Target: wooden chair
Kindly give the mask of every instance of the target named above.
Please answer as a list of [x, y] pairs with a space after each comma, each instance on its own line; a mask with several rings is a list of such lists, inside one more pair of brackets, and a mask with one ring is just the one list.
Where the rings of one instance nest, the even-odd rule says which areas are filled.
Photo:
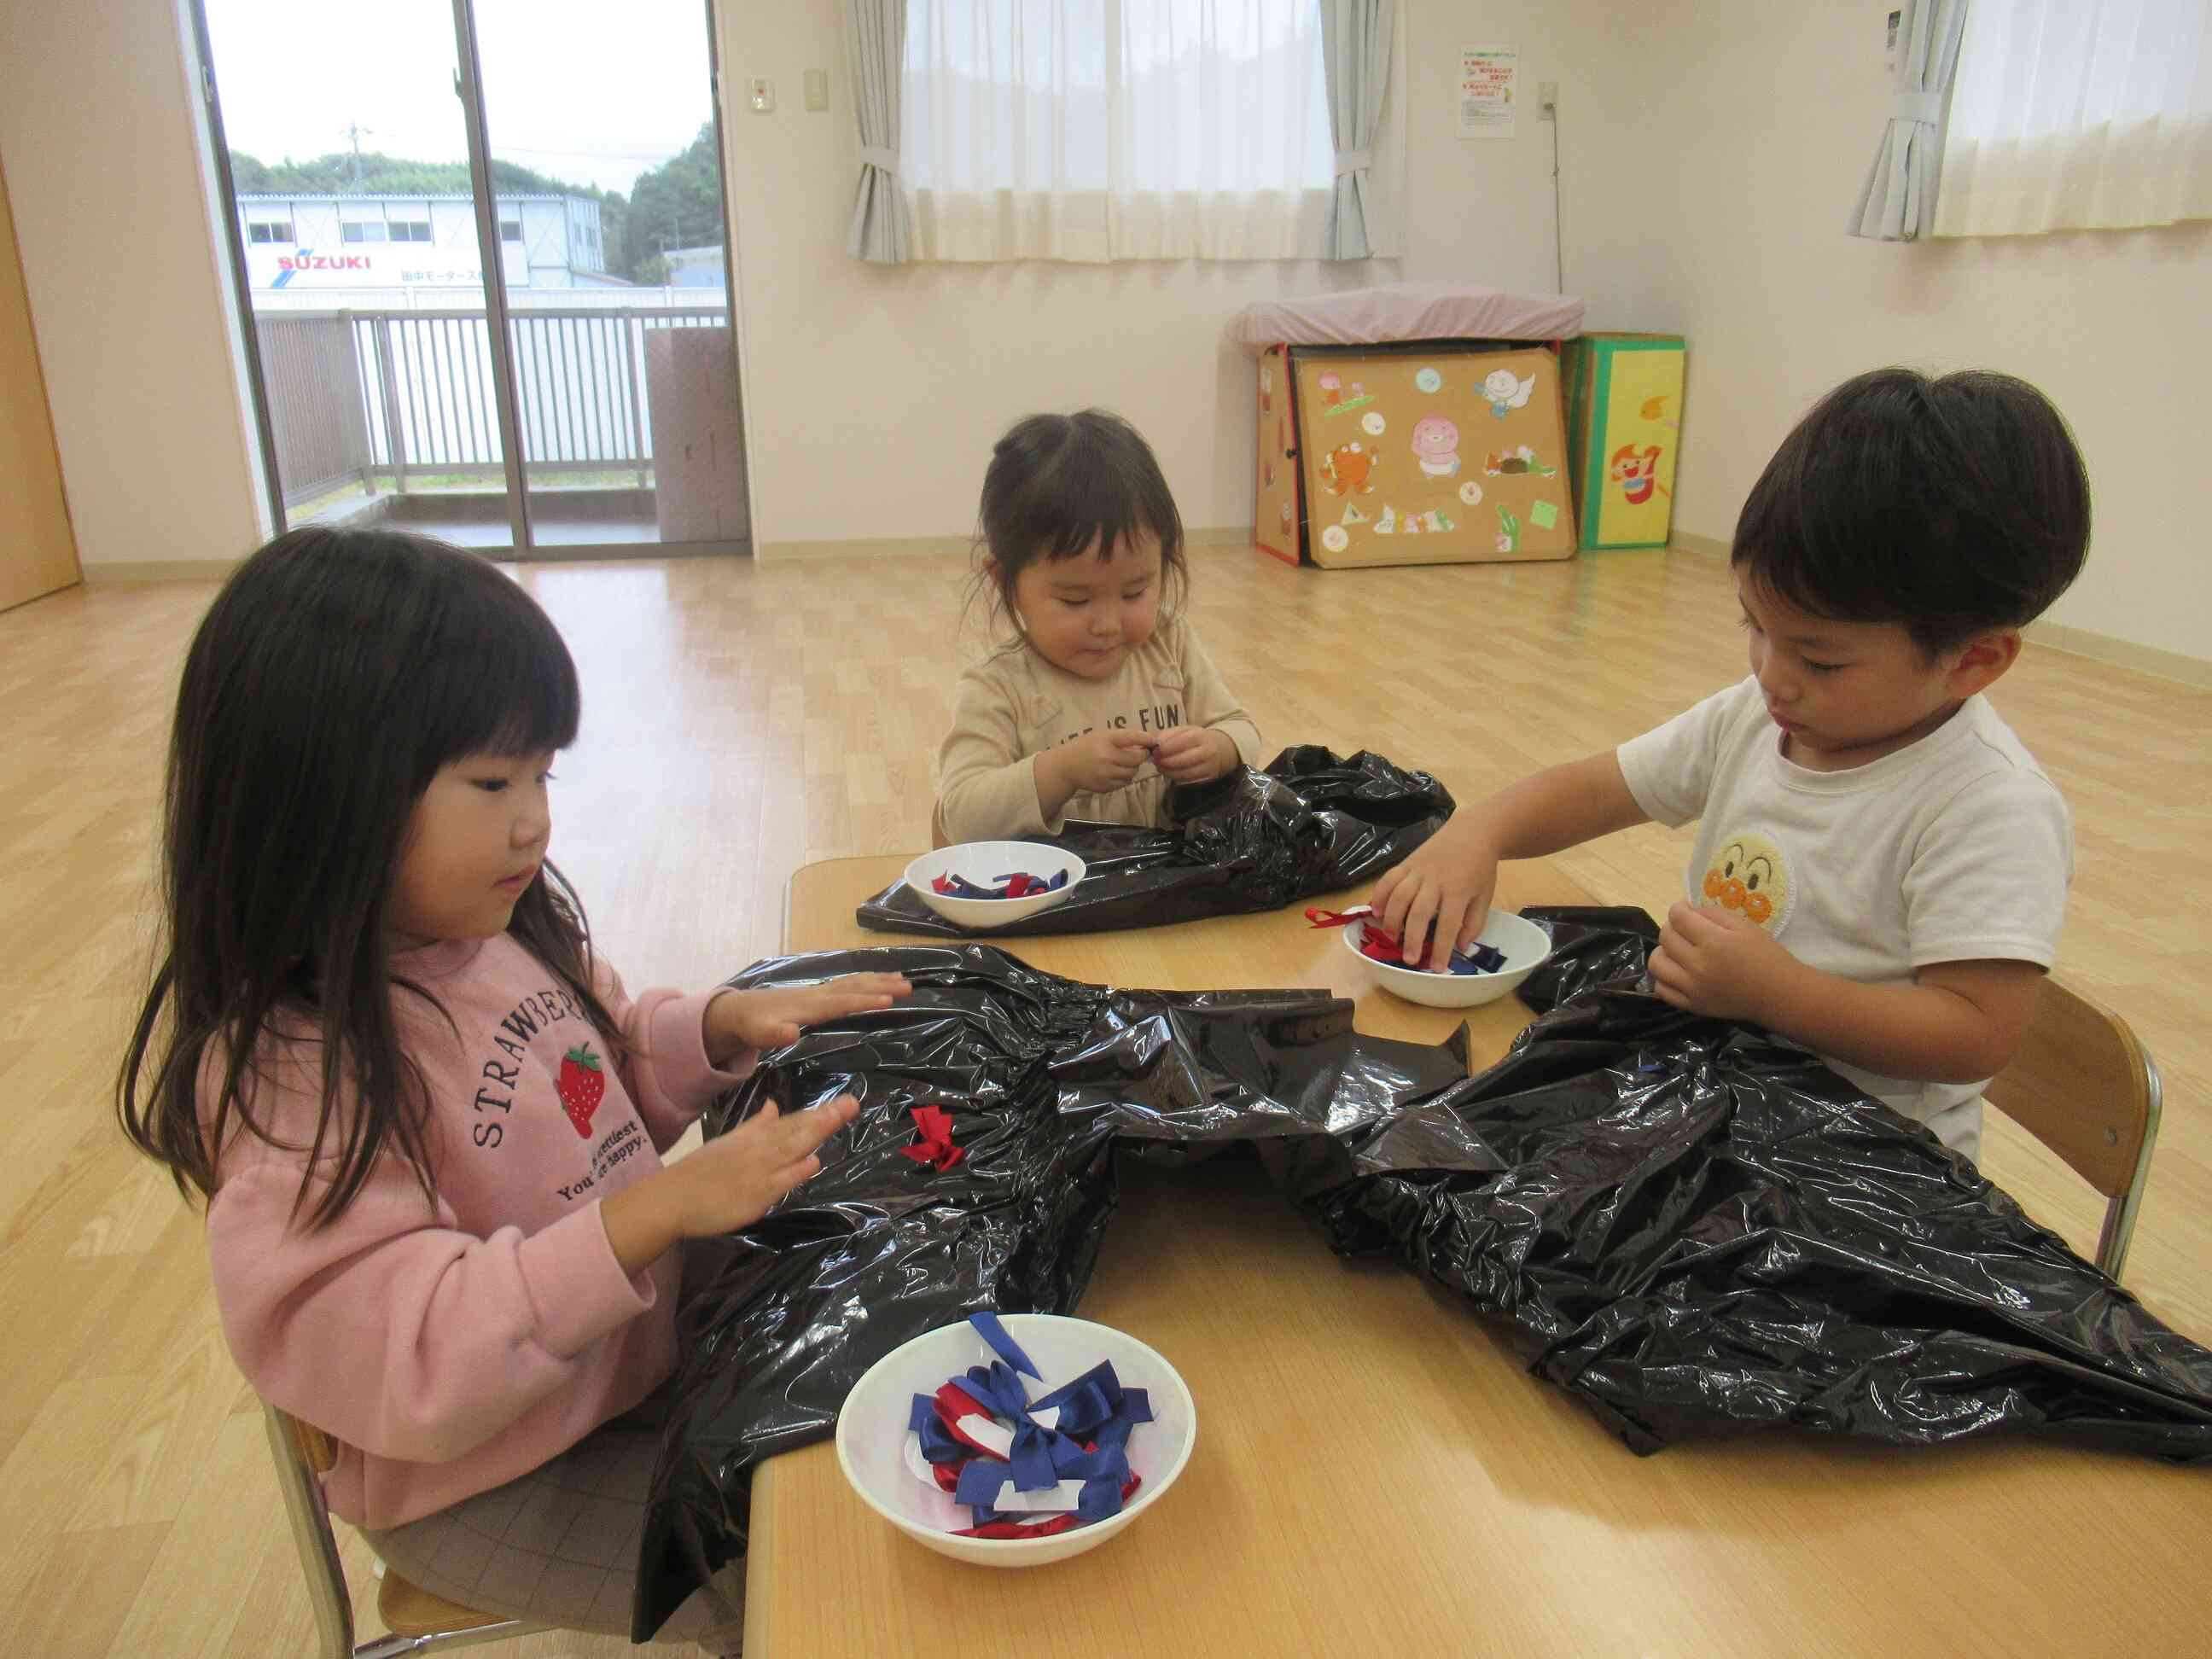
[[445, 1601], [386, 1570], [380, 1584], [378, 1613], [392, 1635], [356, 1645], [351, 1602], [319, 1476], [335, 1466], [337, 1444], [323, 1432], [264, 1403], [264, 1417], [276, 1469], [320, 1635], [320, 1659], [386, 1659], [475, 1645], [530, 1633], [546, 1627]]
[[2162, 1084], [2151, 1056], [2121, 1017], [2046, 976], [2027, 1034], [2011, 1064], [1985, 1088], [1985, 1099], [2035, 1135], [2109, 1200], [2097, 1250], [2096, 1266], [2118, 1281], [2134, 1230], [2160, 1119]]

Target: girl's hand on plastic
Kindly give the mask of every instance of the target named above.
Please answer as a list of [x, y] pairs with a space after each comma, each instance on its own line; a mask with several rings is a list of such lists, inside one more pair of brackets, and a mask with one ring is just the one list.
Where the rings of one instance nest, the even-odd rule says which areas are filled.
[[1099, 728], [1048, 750], [1070, 787], [1069, 793], [1099, 793], [1118, 789], [1129, 783], [1151, 756], [1155, 738], [1143, 732], [1124, 729]]
[[599, 1209], [610, 1246], [626, 1274], [635, 1276], [682, 1239], [714, 1236], [747, 1227], [821, 1168], [817, 1149], [857, 1115], [858, 1103], [849, 1096], [787, 1116], [768, 1103], [738, 1127], [605, 1199]]
[[1170, 728], [1158, 735], [1153, 757], [1159, 771], [1175, 783], [1198, 784], [1222, 776], [1238, 765], [1240, 758], [1233, 740], [1222, 732], [1208, 728], [1183, 725]]
[[[1443, 966], [1453, 950], [1465, 951], [1476, 940], [1486, 923], [1495, 889], [1498, 855], [1485, 827], [1471, 815], [1459, 811], [1426, 842], [1380, 880], [1370, 898], [1377, 925], [1404, 942], [1407, 966]], [[1425, 939], [1431, 944], [1425, 960], [1415, 954]]]
[[709, 1236], [747, 1226], [821, 1169], [817, 1149], [853, 1121], [859, 1109], [855, 1099], [842, 1095], [820, 1106], [786, 1116], [771, 1103], [766, 1103], [741, 1126], [707, 1143], [670, 1168], [691, 1173], [696, 1184], [684, 1237]]
[[886, 1008], [911, 992], [911, 985], [902, 975], [890, 973], [866, 973], [842, 976], [811, 985], [720, 992], [708, 1004], [702, 1032], [709, 1060], [718, 1066], [744, 1049], [769, 1049], [797, 1042], [805, 1027], [866, 1010]]

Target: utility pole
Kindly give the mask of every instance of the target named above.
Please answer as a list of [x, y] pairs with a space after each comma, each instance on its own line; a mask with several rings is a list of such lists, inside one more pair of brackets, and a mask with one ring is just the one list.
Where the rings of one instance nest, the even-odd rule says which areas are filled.
[[362, 179], [360, 141], [363, 133], [374, 131], [361, 127], [356, 121], [343, 130], [351, 142], [351, 173], [352, 187], [355, 193], [361, 193]]

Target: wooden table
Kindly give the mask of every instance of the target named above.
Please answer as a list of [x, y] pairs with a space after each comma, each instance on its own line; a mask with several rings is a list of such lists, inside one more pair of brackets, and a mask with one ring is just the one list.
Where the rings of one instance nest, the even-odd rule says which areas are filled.
[[[1419, 1655], [1603, 1655], [2202, 1652], [2212, 1639], [2212, 1473], [2021, 1441], [1915, 1451], [1792, 1431], [1684, 1445], [1639, 1459], [1564, 1392], [1526, 1375], [1498, 1328], [1391, 1262], [1342, 1263], [1244, 1159], [1171, 1174], [1133, 1167], [1081, 1313], [1147, 1340], [1181, 1370], [1198, 1405], [1197, 1447], [1178, 1484], [1130, 1530], [1093, 1553], [1043, 1570], [998, 1571], [954, 1564], [898, 1535], [849, 1492], [827, 1443], [767, 1462], [754, 1480], [745, 1648], [751, 1659], [899, 1656]], [[1361, 988], [1334, 931], [1310, 932], [1296, 910], [1127, 933], [1006, 940], [1036, 967], [1083, 979], [1165, 989], [1314, 985], [1358, 994], [1361, 1030], [1433, 1042], [1459, 1018]], [[793, 879], [785, 939], [793, 951], [894, 942], [854, 922], [857, 902], [897, 878], [903, 858], [816, 863]], [[1591, 902], [1577, 884], [1539, 865], [1505, 866], [1499, 904]], [[1469, 1012], [1478, 1066], [1499, 1054], [1528, 1012], [1513, 999]], [[1353, 1402], [1364, 1422], [1324, 1433], [1323, 1398]]]

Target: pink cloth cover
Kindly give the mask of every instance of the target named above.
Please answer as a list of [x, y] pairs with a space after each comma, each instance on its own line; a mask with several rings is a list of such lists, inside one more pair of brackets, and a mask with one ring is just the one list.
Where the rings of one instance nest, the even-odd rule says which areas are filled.
[[1356, 345], [1389, 342], [1460, 338], [1551, 340], [1574, 337], [1581, 332], [1585, 303], [1577, 297], [1522, 295], [1493, 289], [1442, 284], [1405, 283], [1306, 297], [1255, 301], [1237, 313], [1227, 327], [1231, 339], [1255, 351], [1279, 343], [1313, 345]]

